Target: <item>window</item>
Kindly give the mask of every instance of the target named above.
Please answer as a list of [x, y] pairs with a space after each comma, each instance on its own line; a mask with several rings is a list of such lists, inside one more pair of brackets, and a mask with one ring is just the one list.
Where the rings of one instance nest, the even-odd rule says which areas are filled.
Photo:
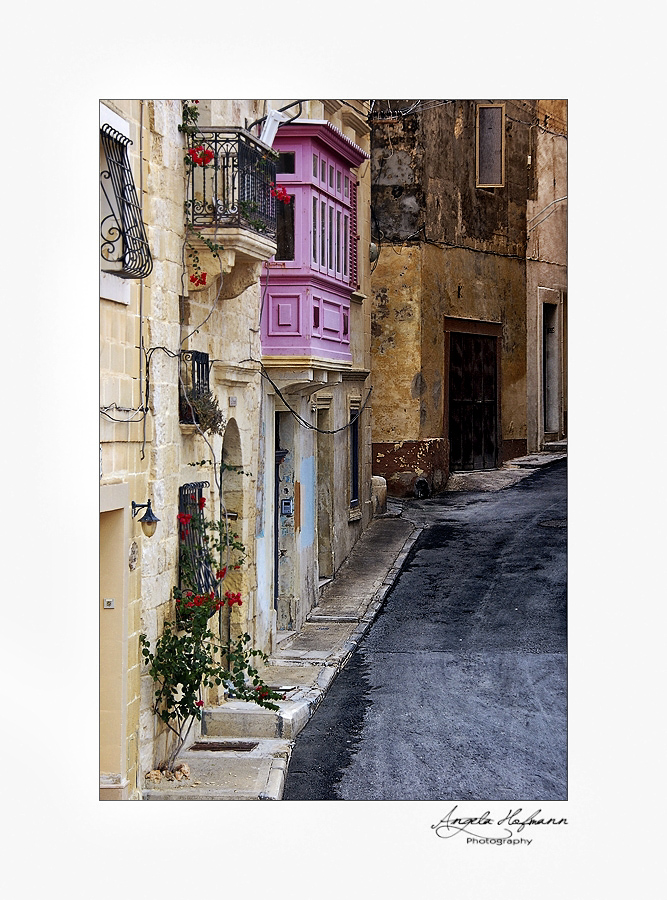
[[321, 234], [321, 246], [320, 265], [326, 267], [326, 202], [321, 200], [320, 236]]
[[318, 201], [317, 197], [313, 197], [312, 204], [313, 202], [312, 219], [312, 253], [313, 263], [317, 265], [318, 236], [317, 227], [317, 213]]
[[127, 150], [132, 141], [106, 122], [100, 129], [101, 147], [100, 200], [101, 222], [100, 228], [102, 267], [106, 271], [122, 278], [139, 279], [149, 275], [154, 266], [144, 225], [141, 208], [134, 183]]
[[295, 239], [294, 222], [294, 202], [295, 198], [291, 194], [289, 203], [280, 202], [277, 206], [277, 250], [275, 256], [275, 260], [294, 260]]
[[336, 271], [341, 272], [341, 212], [337, 209], [336, 218]]
[[276, 174], [291, 174], [295, 173], [295, 152], [280, 152], [277, 163]]
[[344, 219], [343, 253], [343, 277], [347, 279], [348, 273], [349, 238], [349, 217], [345, 214]]
[[476, 186], [484, 188], [503, 187], [505, 171], [504, 158], [504, 104], [478, 104], [477, 109], [476, 150]]
[[357, 274], [357, 192], [356, 183], [353, 179], [350, 186], [350, 235], [349, 239], [350, 267], [349, 282], [352, 290], [356, 290], [358, 286]]
[[191, 516], [191, 522], [180, 530], [182, 539], [179, 543], [179, 588], [192, 590], [198, 593], [206, 593], [212, 590], [216, 590], [218, 585], [208, 559], [208, 549], [202, 525], [203, 521], [203, 513], [201, 501], [203, 488], [210, 486], [208, 481], [184, 484], [179, 489], [179, 512]]
[[332, 206], [329, 206], [328, 238], [328, 269], [334, 269], [334, 229], [333, 220], [334, 210]]
[[181, 355], [181, 375], [182, 379], [179, 390], [179, 419], [182, 424], [194, 424], [199, 422], [198, 417], [192, 403], [192, 398], [198, 395], [206, 395], [210, 393], [209, 378], [210, 366], [208, 353], [197, 351], [183, 351]]
[[355, 405], [350, 407], [350, 425], [349, 429], [350, 435], [350, 509], [357, 509], [359, 506], [359, 425], [360, 407], [357, 402]]

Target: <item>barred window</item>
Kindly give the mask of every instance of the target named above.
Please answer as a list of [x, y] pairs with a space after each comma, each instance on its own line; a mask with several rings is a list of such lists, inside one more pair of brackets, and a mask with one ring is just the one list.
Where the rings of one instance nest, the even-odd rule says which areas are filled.
[[186, 424], [194, 424], [200, 422], [193, 406], [192, 400], [210, 392], [209, 377], [210, 369], [209, 354], [201, 351], [183, 351], [181, 355], [181, 383], [179, 393], [179, 402], [180, 422]]
[[127, 148], [133, 142], [108, 124], [103, 124], [100, 130], [101, 142], [100, 201], [101, 223], [100, 227], [102, 270], [123, 278], [136, 279], [146, 277], [152, 270], [153, 262], [129, 160]]
[[185, 525], [180, 525], [179, 558], [179, 589], [190, 590], [201, 594], [216, 590], [218, 585], [211, 567], [209, 548], [204, 527], [204, 518], [202, 506], [203, 488], [210, 486], [208, 481], [183, 484], [179, 490], [179, 513], [191, 516], [191, 520]]

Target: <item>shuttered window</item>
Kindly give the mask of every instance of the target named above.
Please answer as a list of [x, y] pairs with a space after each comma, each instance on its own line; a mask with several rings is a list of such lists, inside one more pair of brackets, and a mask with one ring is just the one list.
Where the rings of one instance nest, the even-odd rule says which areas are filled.
[[505, 168], [504, 163], [504, 104], [478, 104], [477, 109], [476, 145], [476, 186], [482, 188], [503, 187], [504, 183]]
[[350, 186], [350, 238], [349, 242], [350, 254], [350, 286], [353, 290], [357, 290], [358, 285], [357, 246], [357, 187], [355, 179], [351, 179]]

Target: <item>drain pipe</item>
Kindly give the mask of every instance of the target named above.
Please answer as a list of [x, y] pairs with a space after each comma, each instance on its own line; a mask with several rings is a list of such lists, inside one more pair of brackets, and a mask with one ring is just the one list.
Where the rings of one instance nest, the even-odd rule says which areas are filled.
[[[139, 326], [140, 330], [139, 339], [140, 360], [139, 365], [140, 405], [143, 410], [143, 439], [141, 453], [141, 459], [144, 460], [145, 456], [147, 411], [144, 407], [144, 390], [142, 382], [142, 359], [147, 366], [144, 355], [143, 334], [143, 311], [144, 289], [144, 277], [142, 276], [140, 280], [139, 313]], [[140, 204], [142, 219], [143, 220], [143, 127], [144, 102], [142, 98], [140, 101], [140, 134], [139, 139], [140, 161]]]

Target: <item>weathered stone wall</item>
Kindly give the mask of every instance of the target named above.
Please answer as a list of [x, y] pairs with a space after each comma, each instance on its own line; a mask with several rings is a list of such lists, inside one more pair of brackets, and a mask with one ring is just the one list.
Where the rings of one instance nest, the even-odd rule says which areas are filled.
[[420, 404], [423, 437], [443, 435], [443, 414], [447, 375], [444, 371], [444, 315], [482, 321], [502, 323], [502, 339], [499, 346], [501, 369], [501, 420], [500, 435], [502, 442], [521, 442], [518, 455], [525, 452], [526, 428], [526, 287], [524, 261], [499, 255], [429, 246], [424, 249], [425, 258], [422, 291], [431, 301], [424, 305], [422, 355], [422, 393]]
[[527, 206], [527, 310], [528, 398], [528, 451], [540, 450], [544, 441], [544, 427], [542, 385], [542, 303], [547, 302], [558, 307], [557, 324], [560, 349], [560, 407], [558, 439], [567, 434], [567, 143], [567, 100], [540, 100], [537, 104], [537, 125], [532, 128], [532, 164], [534, 188]]
[[405, 492], [423, 470], [428, 473], [430, 490], [444, 483], [448, 474], [448, 452], [430, 442], [448, 438], [444, 417], [448, 377], [445, 367], [444, 316], [451, 316], [502, 324], [501, 361], [500, 459], [525, 452], [527, 436], [526, 375], [526, 205], [531, 182], [527, 164], [531, 146], [530, 118], [536, 101], [505, 101], [505, 182], [503, 188], [476, 188], [476, 101], [445, 101], [428, 109], [401, 116], [394, 111], [410, 108], [414, 101], [398, 100], [380, 103], [381, 118], [373, 124], [372, 157], [372, 195], [373, 233], [381, 252], [372, 277], [372, 365], [375, 390], [373, 414], [374, 472], [388, 476], [395, 491]]
[[373, 274], [371, 328], [372, 334], [373, 442], [381, 442], [416, 439], [420, 436], [421, 351], [422, 329], [422, 250], [417, 245], [383, 249]]

